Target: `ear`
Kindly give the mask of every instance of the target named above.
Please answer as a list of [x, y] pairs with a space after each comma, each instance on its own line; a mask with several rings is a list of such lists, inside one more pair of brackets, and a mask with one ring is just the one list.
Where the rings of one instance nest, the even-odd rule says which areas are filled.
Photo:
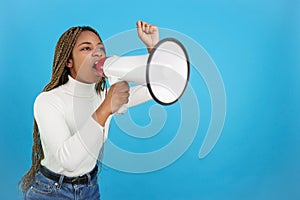
[[72, 68], [73, 66], [73, 62], [72, 58], [69, 58], [66, 64], [66, 65], [68, 68]]

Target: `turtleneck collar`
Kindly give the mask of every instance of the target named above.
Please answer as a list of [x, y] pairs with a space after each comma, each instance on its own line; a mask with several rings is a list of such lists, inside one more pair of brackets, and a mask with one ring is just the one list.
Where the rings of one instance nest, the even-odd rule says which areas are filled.
[[95, 93], [95, 83], [91, 83], [91, 84], [81, 82], [77, 80], [76, 80], [69, 75], [68, 76], [68, 81], [64, 86], [67, 92], [74, 96], [81, 97], [90, 97], [94, 95]]

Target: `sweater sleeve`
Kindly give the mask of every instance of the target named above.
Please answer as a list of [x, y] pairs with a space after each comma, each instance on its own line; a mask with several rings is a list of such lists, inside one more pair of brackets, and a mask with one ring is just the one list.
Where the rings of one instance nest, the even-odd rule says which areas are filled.
[[86, 157], [91, 156], [97, 159], [100, 149], [103, 144], [103, 134], [104, 128], [100, 125], [90, 116], [80, 128], [75, 133], [71, 133], [71, 131], [67, 124], [63, 110], [63, 105], [64, 105], [58, 97], [51, 96], [50, 98], [42, 94], [37, 97], [34, 106], [34, 115], [37, 122], [44, 151], [47, 151], [47, 155], [52, 155], [56, 161], [58, 161], [63, 168], [68, 171], [74, 171]]

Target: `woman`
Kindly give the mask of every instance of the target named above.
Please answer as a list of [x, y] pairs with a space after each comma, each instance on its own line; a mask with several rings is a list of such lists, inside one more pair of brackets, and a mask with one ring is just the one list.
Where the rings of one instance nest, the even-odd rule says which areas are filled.
[[[106, 93], [106, 79], [95, 67], [106, 55], [103, 43], [98, 33], [90, 27], [72, 27], [61, 36], [56, 46], [51, 79], [42, 92], [36, 99], [34, 105], [34, 126], [33, 135], [34, 143], [32, 149], [32, 166], [22, 179], [20, 186], [25, 195], [25, 199], [101, 199], [97, 179], [97, 160], [102, 151], [104, 142], [107, 138], [110, 118], [122, 105], [128, 103], [130, 94], [135, 94], [130, 97], [133, 106], [137, 94], [140, 103], [141, 95], [146, 102], [150, 98], [146, 89], [129, 88], [128, 83], [123, 81], [113, 84]], [[139, 21], [137, 25], [138, 35], [150, 52], [159, 39], [158, 27]]]

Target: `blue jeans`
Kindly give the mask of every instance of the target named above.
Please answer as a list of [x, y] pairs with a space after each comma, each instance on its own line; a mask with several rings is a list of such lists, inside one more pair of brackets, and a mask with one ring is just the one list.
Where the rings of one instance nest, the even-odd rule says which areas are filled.
[[97, 175], [87, 184], [74, 185], [69, 183], [62, 183], [62, 179], [58, 182], [52, 181], [54, 180], [49, 179], [39, 172], [38, 171], [33, 181], [32, 185], [25, 194], [25, 200], [56, 200], [54, 199], [65, 200], [69, 199], [72, 200], [99, 200], [100, 196], [99, 187], [97, 179]]

